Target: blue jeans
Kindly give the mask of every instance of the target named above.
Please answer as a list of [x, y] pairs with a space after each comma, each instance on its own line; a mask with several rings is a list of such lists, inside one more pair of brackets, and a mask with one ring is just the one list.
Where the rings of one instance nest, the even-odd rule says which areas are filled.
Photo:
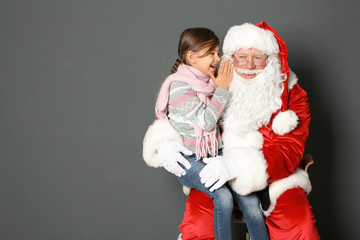
[[[214, 231], [216, 240], [232, 240], [232, 230], [231, 230], [233, 206], [235, 200], [239, 208], [243, 213], [247, 223], [248, 230], [252, 240], [268, 240], [269, 238], [263, 214], [260, 208], [260, 204], [258, 198], [254, 193], [244, 196], [238, 194], [232, 190], [228, 184], [223, 185], [222, 187], [212, 192], [201, 183], [199, 175], [200, 171], [207, 165], [201, 159], [197, 161], [195, 154], [188, 156], [183, 155], [191, 164], [190, 170], [182, 166], [186, 172], [185, 176], [177, 177], [180, 183], [186, 186], [203, 192], [209, 196], [214, 202]], [[220, 155], [221, 151], [219, 151]]]

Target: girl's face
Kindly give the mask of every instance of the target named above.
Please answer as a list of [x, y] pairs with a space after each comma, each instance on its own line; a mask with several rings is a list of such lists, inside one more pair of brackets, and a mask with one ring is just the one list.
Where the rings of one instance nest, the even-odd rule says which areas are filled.
[[189, 65], [197, 69], [203, 73], [209, 76], [210, 76], [210, 73], [215, 74], [221, 59], [220, 60], [219, 53], [219, 46], [215, 47], [210, 53], [204, 57], [202, 57], [209, 49], [209, 47], [205, 48], [204, 48], [198, 52], [190, 52], [188, 55], [188, 59]]

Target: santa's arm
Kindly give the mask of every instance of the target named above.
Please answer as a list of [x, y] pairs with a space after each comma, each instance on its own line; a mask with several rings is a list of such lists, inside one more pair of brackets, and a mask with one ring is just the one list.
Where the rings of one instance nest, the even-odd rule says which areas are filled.
[[[264, 142], [262, 151], [265, 157], [268, 166], [267, 171], [269, 177], [267, 181], [272, 182], [287, 177], [296, 171], [303, 156], [304, 152], [305, 144], [309, 134], [309, 126], [311, 118], [308, 99], [306, 92], [297, 84], [289, 91], [289, 102], [287, 111], [291, 114], [289, 119], [286, 118], [281, 119], [286, 112], [282, 112], [277, 115], [272, 123], [272, 128], [263, 128], [260, 130], [263, 134], [264, 138]], [[286, 122], [294, 122], [294, 118], [290, 119], [296, 113], [297, 120], [297, 124], [287, 130]]]
[[177, 142], [180, 144], [184, 144], [181, 136], [171, 125], [168, 120], [155, 120], [153, 124], [149, 126], [144, 138], [143, 143], [143, 157], [148, 166], [155, 167], [162, 167], [158, 155], [157, 151], [162, 144], [168, 142]]

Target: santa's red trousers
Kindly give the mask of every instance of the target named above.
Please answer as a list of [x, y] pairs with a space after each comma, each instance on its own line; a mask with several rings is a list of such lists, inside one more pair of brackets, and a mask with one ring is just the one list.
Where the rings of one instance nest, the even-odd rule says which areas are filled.
[[[320, 239], [315, 223], [315, 219], [305, 191], [300, 188], [286, 190], [277, 200], [276, 206], [272, 213], [265, 219], [268, 228], [269, 234], [271, 240], [316, 240]], [[192, 189], [187, 199], [186, 208], [183, 221], [178, 230], [182, 233], [181, 240], [215, 240], [213, 225], [213, 211], [214, 205], [212, 199], [202, 192]]]

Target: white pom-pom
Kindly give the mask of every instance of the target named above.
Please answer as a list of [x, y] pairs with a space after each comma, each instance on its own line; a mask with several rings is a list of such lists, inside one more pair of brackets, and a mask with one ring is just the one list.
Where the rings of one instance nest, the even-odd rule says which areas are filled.
[[275, 133], [279, 135], [283, 135], [289, 133], [295, 129], [297, 127], [298, 123], [298, 117], [294, 111], [290, 110], [285, 110], [287, 111], [281, 112], [275, 117], [273, 121], [272, 128]]

